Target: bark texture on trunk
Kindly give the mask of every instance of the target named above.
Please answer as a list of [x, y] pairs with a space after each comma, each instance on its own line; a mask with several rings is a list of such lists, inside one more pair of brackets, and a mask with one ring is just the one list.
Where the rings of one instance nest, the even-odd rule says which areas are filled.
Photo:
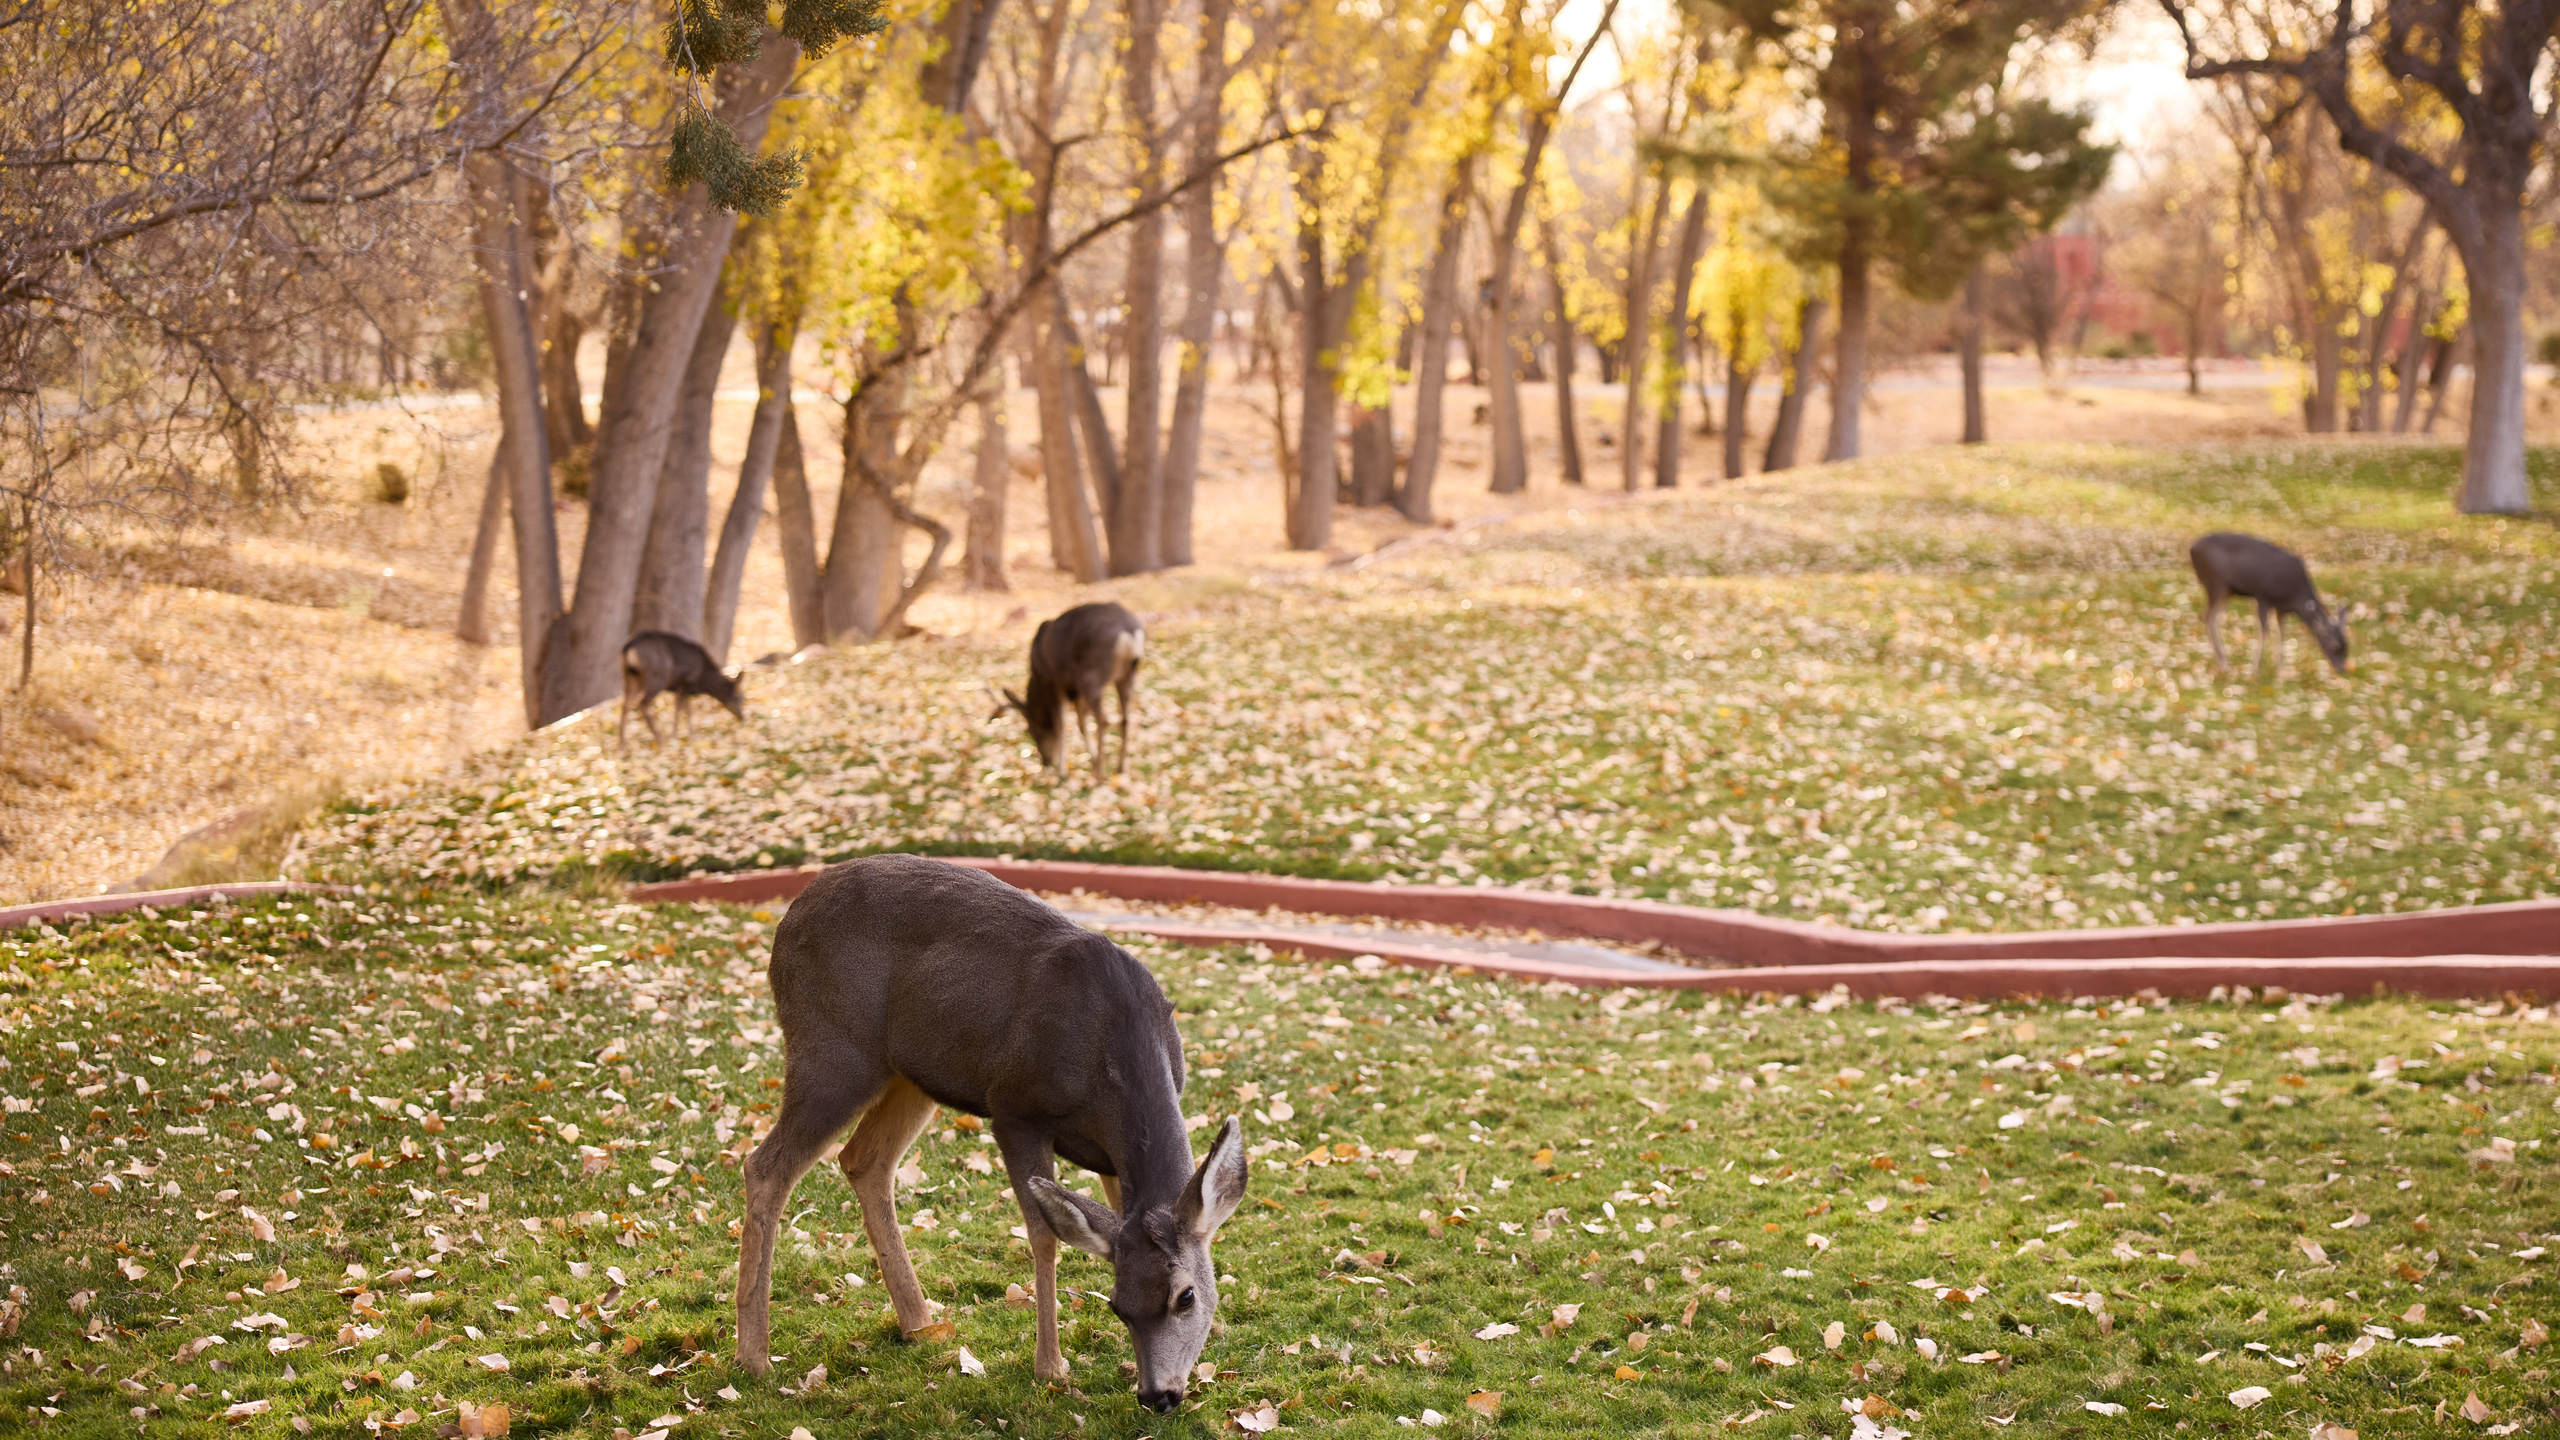
[[[1109, 517], [1111, 574], [1142, 574], [1161, 568], [1161, 376], [1165, 215], [1161, 207], [1130, 223], [1124, 289], [1124, 337], [1129, 360], [1124, 406], [1120, 485]], [[1155, 117], [1155, 87], [1161, 19], [1161, 0], [1126, 0], [1127, 47], [1122, 66], [1127, 121], [1136, 129], [1142, 159], [1134, 185], [1142, 195], [1158, 189], [1165, 166], [1163, 136]]]
[[875, 344], [865, 369], [872, 375], [847, 411], [842, 437], [842, 481], [827, 558], [824, 584], [825, 618], [830, 643], [855, 643], [881, 637], [902, 573], [902, 533], [882, 487], [865, 482], [863, 475], [892, 476], [897, 470], [896, 427], [905, 403], [905, 370], [879, 375], [876, 364], [885, 352]]
[[732, 647], [743, 579], [773, 476], [793, 380], [790, 367], [793, 332], [788, 326], [770, 323], [756, 326], [757, 400], [735, 491], [716, 543], [708, 579], [702, 627], [704, 645], [716, 662], [725, 663]]
[[1457, 302], [1457, 278], [1476, 160], [1472, 151], [1461, 160], [1444, 197], [1432, 260], [1425, 280], [1415, 359], [1415, 419], [1404, 483], [1397, 495], [1397, 507], [1412, 521], [1427, 524], [1433, 521], [1432, 496], [1443, 432], [1445, 396], [1451, 334]]
[[1031, 307], [1029, 351], [1038, 411], [1039, 437], [1053, 563], [1082, 583], [1099, 582], [1106, 573], [1092, 508], [1086, 496], [1072, 415], [1077, 398], [1069, 364], [1069, 342], [1058, 288], [1051, 282]]
[[[1326, 270], [1326, 248], [1321, 216], [1307, 205], [1298, 235], [1301, 393], [1296, 451], [1297, 477], [1289, 498], [1286, 533], [1290, 550], [1322, 550], [1328, 543], [1338, 484], [1336, 368], [1337, 351], [1326, 344], [1326, 316], [1333, 303]], [[1323, 158], [1310, 147], [1302, 161], [1314, 178], [1320, 179]], [[1321, 185], [1306, 182], [1301, 193], [1313, 196]]]
[[818, 555], [814, 506], [806, 475], [804, 448], [795, 408], [786, 389], [780, 412], [772, 478], [777, 522], [777, 535], [785, 576], [787, 599], [795, 650], [829, 640], [824, 618], [823, 577]]
[[1002, 592], [1010, 588], [1005, 571], [1006, 516], [1011, 470], [1004, 395], [1000, 386], [991, 386], [976, 402], [979, 423], [963, 567], [968, 588]]
[[1651, 336], [1654, 266], [1671, 185], [1667, 175], [1657, 182], [1640, 242], [1629, 260], [1625, 332], [1621, 344], [1621, 369], [1626, 395], [1621, 428], [1621, 482], [1627, 492], [1642, 489], [1647, 415], [1643, 391], [1654, 344]]
[[1349, 437], [1352, 470], [1350, 487], [1354, 505], [1368, 507], [1384, 505], [1393, 497], [1395, 486], [1395, 462], [1392, 405], [1380, 408], [1352, 407]]
[[2464, 514], [2524, 514], [2530, 509], [2524, 433], [2527, 338], [2522, 306], [2526, 285], [2523, 219], [2520, 208], [2499, 211], [2482, 221], [2476, 241], [2464, 250], [2465, 271], [2473, 301], [2471, 319], [2473, 379], [2461, 485], [2455, 505]]
[[1741, 478], [1745, 471], [1749, 406], [1755, 375], [1754, 368], [1745, 367], [1729, 355], [1726, 380], [1726, 423], [1722, 439], [1722, 473], [1726, 480]]
[[1983, 378], [1984, 324], [1984, 263], [1978, 259], [1964, 282], [1957, 330], [1963, 395], [1962, 443], [1979, 444], [1988, 442]]
[[1578, 429], [1578, 409], [1573, 390], [1579, 334], [1569, 315], [1560, 248], [1552, 214], [1541, 216], [1541, 237], [1554, 320], [1555, 384], [1563, 482], [1578, 486], [1586, 483]]
[[551, 680], [559, 673], [547, 654], [562, 604], [562, 586], [536, 343], [528, 302], [528, 251], [511, 166], [498, 154], [482, 154], [468, 161], [476, 220], [476, 257], [484, 325], [490, 337], [503, 435], [523, 438], [525, 443], [500, 445], [517, 557], [520, 667], [528, 726], [537, 727], [575, 709]]
[[1839, 262], [1839, 325], [1831, 390], [1832, 407], [1824, 458], [1828, 462], [1858, 458], [1862, 443], [1860, 427], [1871, 307], [1871, 265], [1864, 222], [1854, 221], [1845, 227]]
[[[1184, 236], [1185, 308], [1180, 322], [1175, 394], [1159, 482], [1162, 509], [1158, 539], [1160, 564], [1169, 569], [1194, 563], [1193, 520], [1202, 449], [1211, 354], [1226, 268], [1226, 238], [1218, 230], [1216, 212], [1218, 182], [1210, 181], [1187, 190], [1178, 205]], [[1232, 0], [1204, 0], [1200, 25], [1200, 87], [1187, 154], [1192, 170], [1199, 171], [1218, 157], [1224, 119], [1223, 92], [1232, 72], [1224, 50]]]
[[1686, 379], [1686, 343], [1687, 319], [1695, 272], [1703, 250], [1710, 198], [1707, 186], [1699, 184], [1682, 218], [1676, 252], [1671, 301], [1666, 317], [1668, 329], [1664, 351], [1664, 397], [1659, 410], [1660, 428], [1656, 451], [1656, 488], [1677, 488], [1682, 451], [1680, 420], [1682, 387]]
[[486, 596], [495, 564], [499, 531], [505, 520], [509, 464], [503, 435], [487, 475], [465, 581], [460, 599], [456, 629], [456, 637], [469, 644], [487, 645], [491, 635], [486, 612]]
[[2406, 434], [2410, 426], [2423, 377], [2423, 362], [2427, 341], [2426, 327], [2434, 314], [2436, 299], [2431, 290], [2421, 289], [2411, 307], [2406, 336], [2398, 362], [2397, 391], [2391, 428], [2393, 434]]
[[1814, 366], [1819, 350], [1821, 328], [1829, 306], [1823, 298], [1803, 300], [1798, 313], [1798, 342], [1792, 354], [1782, 358], [1785, 366], [1781, 396], [1763, 460], [1764, 473], [1792, 468], [1797, 462], [1806, 397], [1812, 385]]
[[719, 374], [736, 328], [736, 318], [715, 298], [700, 327], [679, 387], [632, 607], [631, 631], [659, 631], [702, 642], [707, 590], [705, 559], [708, 529], [711, 426]]

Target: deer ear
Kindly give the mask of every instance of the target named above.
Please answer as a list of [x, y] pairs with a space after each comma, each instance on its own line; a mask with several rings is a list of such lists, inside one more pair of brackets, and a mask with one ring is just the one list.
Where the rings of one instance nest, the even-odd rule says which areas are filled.
[[1066, 1244], [1100, 1258], [1110, 1259], [1113, 1242], [1120, 1228], [1120, 1217], [1106, 1206], [1071, 1191], [1049, 1179], [1035, 1176], [1027, 1180], [1026, 1193], [1050, 1231]]
[[2339, 624], [2344, 625], [2353, 619], [2359, 610], [2359, 606], [2357, 602], [2351, 600], [2340, 603], [2335, 612], [2335, 617]]
[[1230, 1115], [1221, 1128], [1182, 1196], [1178, 1219], [1189, 1233], [1205, 1244], [1244, 1199], [1250, 1169], [1244, 1153], [1239, 1119]]

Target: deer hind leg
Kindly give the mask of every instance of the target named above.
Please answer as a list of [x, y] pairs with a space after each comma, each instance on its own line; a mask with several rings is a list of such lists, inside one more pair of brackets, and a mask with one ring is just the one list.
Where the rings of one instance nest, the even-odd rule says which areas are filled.
[[739, 1361], [750, 1373], [761, 1374], [770, 1370], [769, 1305], [773, 1247], [782, 1212], [797, 1181], [823, 1153], [831, 1140], [864, 1111], [866, 1098], [879, 1089], [876, 1080], [866, 1089], [840, 1074], [793, 1069], [787, 1076], [781, 1109], [774, 1127], [742, 1167], [746, 1193], [736, 1297]]
[[1097, 691], [1079, 701], [1080, 713], [1089, 724], [1089, 746], [1092, 771], [1096, 780], [1100, 780], [1104, 774], [1103, 759], [1107, 745], [1108, 729], [1105, 717], [1101, 692]]
[[904, 1155], [935, 1114], [936, 1103], [905, 1077], [895, 1077], [868, 1109], [839, 1154], [839, 1162], [859, 1201], [866, 1234], [878, 1261], [902, 1331], [911, 1335], [931, 1322], [931, 1311], [908, 1255], [894, 1209], [894, 1173]]
[[2256, 610], [2258, 632], [2257, 647], [2254, 657], [2253, 671], [2262, 674], [2268, 669], [2270, 624], [2272, 612], [2264, 603], [2260, 603]]
[[998, 1119], [992, 1128], [1023, 1216], [1034, 1268], [1035, 1332], [1034, 1375], [1048, 1384], [1067, 1381], [1070, 1369], [1059, 1346], [1057, 1333], [1056, 1276], [1059, 1242], [1027, 1195], [1027, 1182], [1032, 1178], [1054, 1178], [1053, 1150], [1048, 1136], [1024, 1124]]

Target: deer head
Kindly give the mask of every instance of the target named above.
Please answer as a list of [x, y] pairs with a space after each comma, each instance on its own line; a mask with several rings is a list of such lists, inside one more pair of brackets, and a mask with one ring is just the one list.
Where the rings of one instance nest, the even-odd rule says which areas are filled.
[[2345, 602], [2333, 607], [2321, 607], [2315, 601], [2308, 621], [2313, 637], [2333, 670], [2342, 676], [2348, 669], [2349, 640], [2347, 626], [2357, 607], [2353, 602]]
[[1115, 1273], [1110, 1306], [1129, 1329], [1136, 1358], [1139, 1403], [1157, 1413], [1170, 1412], [1184, 1397], [1187, 1379], [1208, 1338], [1218, 1297], [1209, 1241], [1243, 1198], [1249, 1171], [1237, 1119], [1229, 1117], [1175, 1202], [1148, 1206], [1124, 1215], [1042, 1177], [1028, 1181], [1029, 1193], [1052, 1232], [1064, 1243], [1110, 1262]]
[[988, 719], [1000, 718], [1009, 711], [1019, 714], [1026, 724], [1044, 766], [1060, 768], [1063, 736], [1061, 705], [1054, 685], [1044, 687], [1035, 679], [1028, 698], [989, 686], [998, 703]]

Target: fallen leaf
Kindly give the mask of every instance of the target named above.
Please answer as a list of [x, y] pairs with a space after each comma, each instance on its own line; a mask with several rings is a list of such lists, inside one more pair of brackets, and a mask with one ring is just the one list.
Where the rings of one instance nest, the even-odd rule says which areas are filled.
[[957, 1331], [955, 1322], [946, 1320], [931, 1322], [907, 1334], [909, 1340], [919, 1342], [943, 1341], [956, 1339]]
[[1641, 1378], [1641, 1372], [1630, 1366], [1622, 1365], [1615, 1370], [1615, 1378], [1622, 1380], [1632, 1380]]
[[226, 1419], [239, 1420], [264, 1414], [271, 1409], [272, 1402], [266, 1398], [234, 1403], [223, 1412]]
[[2084, 1403], [2084, 1409], [2089, 1412], [2107, 1416], [2119, 1416], [2127, 1413], [2127, 1407], [2118, 1403], [2099, 1401], [2090, 1401]]
[[1268, 1433], [1279, 1428], [1280, 1418], [1276, 1409], [1269, 1401], [1264, 1400], [1230, 1413], [1230, 1419], [1238, 1429], [1255, 1434]]
[[2310, 1426], [2308, 1440], [2358, 1440], [2358, 1431], [2333, 1422], [2321, 1421]]
[[1836, 1320], [1824, 1328], [1822, 1337], [1826, 1350], [1837, 1352], [1845, 1341], [1847, 1331], [1844, 1323]]
[[2244, 1410], [2249, 1409], [2273, 1397], [2272, 1391], [2262, 1386], [2249, 1386], [2230, 1392], [2227, 1398], [2236, 1407]]
[[2297, 1248], [2315, 1264], [2328, 1264], [2328, 1254], [2321, 1245], [2307, 1236], [2297, 1238]]
[[2463, 1418], [2475, 1424], [2483, 1424], [2492, 1418], [2492, 1411], [2477, 1395], [2476, 1391], [2468, 1393], [2459, 1411]]
[[1474, 1332], [1474, 1338], [1487, 1341], [1501, 1338], [1519, 1333], [1519, 1326], [1506, 1322], [1497, 1322], [1485, 1326]]
[[1470, 1393], [1465, 1400], [1467, 1408], [1489, 1419], [1498, 1417], [1504, 1393], [1497, 1391], [1479, 1390]]
[[474, 1363], [493, 1373], [503, 1373], [509, 1370], [509, 1362], [505, 1354], [491, 1353], [476, 1357]]
[[1797, 1358], [1790, 1348], [1784, 1345], [1777, 1345], [1753, 1357], [1756, 1362], [1774, 1367], [1792, 1367], [1798, 1363]]

